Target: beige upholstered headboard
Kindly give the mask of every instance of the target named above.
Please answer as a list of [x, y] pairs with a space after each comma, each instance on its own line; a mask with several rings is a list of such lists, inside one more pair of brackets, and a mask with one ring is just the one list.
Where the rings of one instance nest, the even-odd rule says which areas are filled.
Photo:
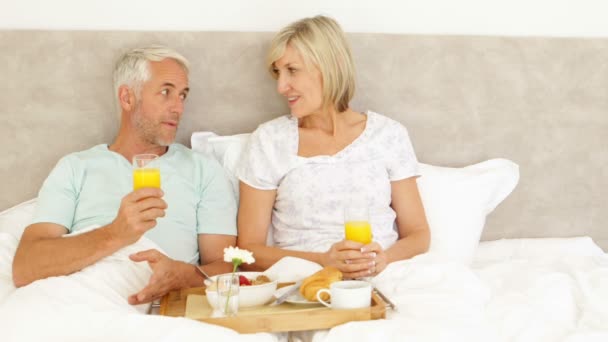
[[[461, 166], [493, 157], [509, 158], [520, 165], [521, 180], [517, 188], [489, 217], [483, 238], [591, 236], [608, 251], [608, 212], [605, 198], [608, 188], [608, 39], [506, 38], [498, 37], [350, 34], [358, 75], [358, 86], [353, 107], [360, 110], [370, 109], [397, 119], [407, 126], [419, 159], [427, 163], [449, 166]], [[284, 102], [275, 92], [275, 85], [264, 69], [264, 55], [272, 33], [193, 32], [0, 31], [0, 137], [3, 149], [0, 165], [1, 192], [0, 210], [35, 196], [44, 178], [62, 155], [113, 140], [117, 126], [111, 82], [111, 71], [116, 57], [126, 48], [161, 42], [177, 49], [191, 60], [191, 93], [177, 141], [187, 144], [192, 131], [208, 130], [223, 134], [251, 132], [259, 123], [288, 112]]]

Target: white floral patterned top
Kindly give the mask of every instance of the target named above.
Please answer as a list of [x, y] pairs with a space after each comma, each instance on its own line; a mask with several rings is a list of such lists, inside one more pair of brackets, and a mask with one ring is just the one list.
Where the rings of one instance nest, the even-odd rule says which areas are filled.
[[405, 127], [397, 121], [368, 110], [365, 130], [353, 142], [335, 155], [327, 156], [301, 157], [297, 155], [299, 135], [297, 118], [286, 115], [262, 124], [252, 133], [237, 170], [238, 179], [253, 187], [262, 190], [277, 190], [277, 195], [272, 214], [273, 239], [277, 247], [294, 250], [324, 252], [333, 244], [344, 239], [344, 208], [354, 199], [366, 202], [369, 207], [373, 237], [385, 250], [399, 238], [394, 226], [396, 215], [391, 206], [391, 182], [419, 175], [417, 160]]

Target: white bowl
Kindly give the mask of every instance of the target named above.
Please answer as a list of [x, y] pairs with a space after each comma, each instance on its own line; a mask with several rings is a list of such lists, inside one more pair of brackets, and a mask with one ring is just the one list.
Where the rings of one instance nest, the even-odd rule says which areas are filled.
[[[272, 282], [259, 285], [240, 286], [239, 291], [239, 308], [252, 307], [262, 305], [270, 301], [274, 294], [277, 288], [278, 281], [269, 277]], [[218, 298], [217, 291], [206, 289], [206, 297], [209, 304], [212, 308], [217, 309], [217, 302]], [[242, 275], [250, 279], [255, 279], [258, 275], [265, 274], [262, 272], [238, 272], [239, 275]], [[218, 276], [210, 277], [215, 281]]]

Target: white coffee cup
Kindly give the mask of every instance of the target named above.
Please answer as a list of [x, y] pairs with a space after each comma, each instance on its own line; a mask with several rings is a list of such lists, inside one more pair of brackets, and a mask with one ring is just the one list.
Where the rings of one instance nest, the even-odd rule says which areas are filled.
[[[320, 289], [316, 294], [317, 300], [324, 305], [333, 309], [349, 309], [369, 307], [371, 302], [371, 284], [365, 281], [355, 280], [351, 280], [347, 281], [341, 281], [335, 282], [330, 285], [330, 289]], [[324, 293], [328, 293], [331, 299], [331, 303], [325, 302], [320, 295]]]

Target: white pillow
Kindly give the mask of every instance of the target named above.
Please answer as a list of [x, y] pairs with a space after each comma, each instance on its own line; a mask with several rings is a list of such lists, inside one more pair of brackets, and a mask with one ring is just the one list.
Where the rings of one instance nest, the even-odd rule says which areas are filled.
[[191, 139], [192, 150], [198, 152], [214, 157], [225, 169], [233, 188], [234, 193], [238, 204], [239, 192], [239, 182], [236, 176], [236, 169], [240, 156], [246, 145], [250, 134], [241, 134], [230, 136], [219, 136], [212, 132], [193, 132]]
[[24, 230], [30, 223], [33, 217], [37, 199], [35, 198], [19, 204], [0, 213], [0, 232], [8, 233], [14, 236], [15, 238], [20, 239]]
[[485, 241], [480, 243], [476, 251], [474, 259], [474, 264], [481, 265], [488, 264], [492, 264], [506, 260], [530, 259], [537, 260], [549, 259], [553, 261], [561, 257], [600, 257], [605, 255], [602, 249], [588, 236], [582, 236], [580, 237], [548, 238], [531, 238], [503, 239], [491, 241]]
[[[482, 233], [486, 216], [513, 191], [519, 179], [519, 168], [517, 164], [505, 159], [493, 159], [461, 168], [441, 167], [420, 163], [421, 176], [417, 181], [431, 232], [430, 252], [439, 254], [451, 260], [467, 264], [471, 262]], [[210, 132], [193, 133], [193, 150], [211, 154], [223, 165], [232, 183], [238, 199], [238, 180], [236, 170], [242, 152], [246, 145], [249, 134], [242, 134], [234, 136], [217, 136], [213, 133], [213, 138], [198, 141], [194, 143], [194, 134], [209, 136]]]
[[431, 239], [430, 252], [440, 254], [450, 259], [468, 264], [471, 262], [481, 236], [487, 215], [512, 192], [519, 180], [519, 169], [517, 164], [505, 159], [492, 159], [476, 164], [461, 168], [451, 168], [434, 166], [420, 163], [420, 171], [422, 176], [418, 179], [418, 185], [431, 232]]

